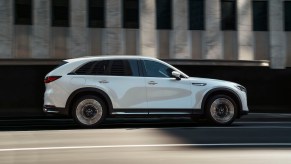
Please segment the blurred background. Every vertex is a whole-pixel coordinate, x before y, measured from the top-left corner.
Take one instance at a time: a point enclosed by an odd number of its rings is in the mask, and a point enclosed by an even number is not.
[[[156,57],[164,60],[177,67],[191,76],[207,77],[233,81],[245,85],[248,90],[249,105],[252,112],[290,112],[291,106],[288,102],[291,91],[291,78],[290,74],[291,58],[291,49],[289,45],[291,41],[291,1],[285,0],[0,0],[0,70],[1,92],[0,115],[4,117],[17,116],[43,116],[42,109],[44,88],[43,79],[45,75],[59,64],[64,59],[85,56],[114,55],[139,55]]]
[[[291,19],[291,0],[0,0],[0,151],[1,164],[24,163],[34,164],[43,163],[133,163],[247,163],[290,163],[291,123],[291,104],[289,103],[291,95]],[[155,57],[170,63],[191,76],[214,78],[232,81],[242,84],[247,88],[249,108],[251,113],[228,127],[215,127],[203,122],[194,122],[189,119],[107,119],[99,129],[80,130],[71,119],[46,118],[42,111],[44,89],[43,79],[45,75],[61,63],[63,59],[87,56],[100,56],[102,55],[138,55]]]

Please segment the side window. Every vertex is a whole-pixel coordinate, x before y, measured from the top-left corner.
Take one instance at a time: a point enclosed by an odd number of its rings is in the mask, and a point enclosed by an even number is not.
[[[139,76],[138,65],[136,60],[112,60],[111,66],[110,75],[117,76]]]
[[[96,63],[93,67],[91,73],[93,75],[108,75],[108,73],[109,61],[107,60],[103,60],[105,61],[100,61],[96,62]]]
[[[90,72],[92,68],[92,66],[97,62],[90,62],[82,66],[77,70],[74,72],[75,74],[80,75],[86,75],[90,74]]]
[[[145,75],[148,77],[158,77],[167,78],[172,77],[172,73],[173,69],[165,65],[158,62],[148,60],[144,60],[144,65],[146,70],[145,71]]]
[[[79,69],[75,71],[75,74],[80,75],[107,75],[108,73],[108,69],[109,61],[93,61],[95,62],[90,62],[80,67]]]

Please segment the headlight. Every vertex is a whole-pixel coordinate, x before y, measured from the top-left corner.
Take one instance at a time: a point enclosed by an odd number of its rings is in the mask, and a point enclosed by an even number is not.
[[[235,86],[240,90],[244,92],[246,92],[246,88],[240,85]]]

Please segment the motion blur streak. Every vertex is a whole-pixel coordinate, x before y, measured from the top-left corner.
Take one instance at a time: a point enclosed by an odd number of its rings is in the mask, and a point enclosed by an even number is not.
[[[26,148],[20,148],[4,149],[0,149],[0,152],[17,151],[27,151],[46,150],[52,150],[71,149],[93,149],[112,148],[136,148],[155,147],[209,147],[213,148],[218,147],[235,147],[240,146],[244,147],[251,146],[267,146],[265,147],[272,146],[291,146],[291,143],[245,143],[240,143],[226,144],[222,143],[220,144],[166,144],[146,145],[112,145],[92,146],[82,146],[62,147],[46,147]]]

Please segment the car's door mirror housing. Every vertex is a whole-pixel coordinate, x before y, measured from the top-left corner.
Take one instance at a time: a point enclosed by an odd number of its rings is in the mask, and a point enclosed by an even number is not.
[[[181,80],[181,73],[176,71],[173,71],[172,74],[172,76],[176,78],[176,80]]]

